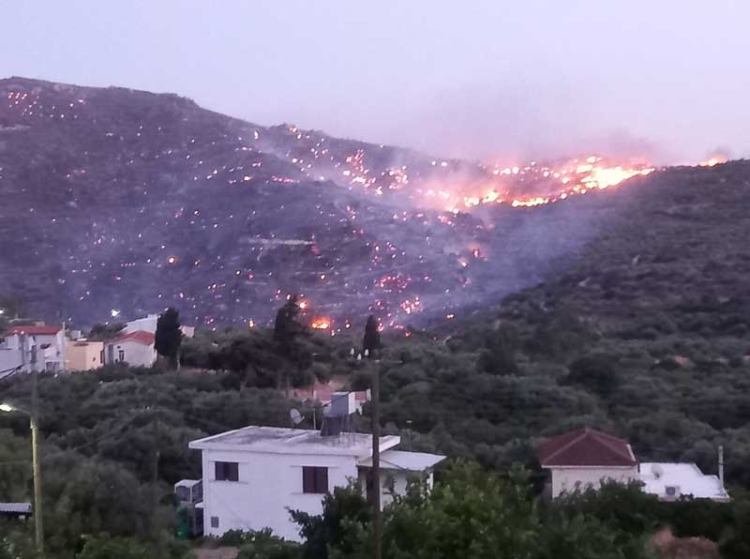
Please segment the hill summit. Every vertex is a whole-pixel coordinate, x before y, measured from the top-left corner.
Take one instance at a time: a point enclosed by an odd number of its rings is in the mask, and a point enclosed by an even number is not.
[[[342,139],[288,125],[264,127],[202,109],[187,98],[118,88],[89,88],[18,78],[0,80],[0,274],[0,291],[23,297],[26,314],[87,324],[109,319],[111,313],[132,317],[173,305],[180,308],[186,321],[207,325],[267,322],[289,293],[298,293],[310,323],[336,332],[348,328],[371,311],[396,328],[424,318],[450,319],[467,305],[479,305],[544,279],[623,211],[624,198],[602,193],[586,197],[573,195],[607,185],[584,163],[586,176],[555,199],[549,194],[551,185],[567,184],[557,171],[539,164],[503,169],[467,161],[438,159],[409,150]],[[653,181],[657,173],[631,180],[643,185]],[[569,196],[565,204],[549,203]],[[621,178],[647,173],[637,170]]]

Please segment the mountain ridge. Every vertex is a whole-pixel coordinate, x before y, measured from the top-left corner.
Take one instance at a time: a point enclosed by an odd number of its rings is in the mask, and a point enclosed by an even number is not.
[[[511,208],[509,204],[477,204],[476,186],[503,184],[504,192],[543,192],[560,183],[538,168],[503,169],[457,160],[440,160],[409,150],[340,139],[288,125],[263,127],[201,108],[188,98],[121,88],[89,88],[18,78],[0,80],[0,194],[8,202],[0,211],[0,243],[7,248],[0,257],[0,289],[24,297],[28,315],[87,324],[108,320],[110,312],[132,317],[173,305],[182,310],[185,321],[211,327],[224,324],[267,323],[288,293],[300,293],[307,302],[307,318],[326,317],[333,333],[345,330],[372,311],[392,328],[455,315],[467,304],[481,304],[538,282],[567,255],[576,254],[618,211],[600,192],[554,205],[549,198],[531,198],[530,204],[548,204],[535,209]],[[466,207],[445,208],[447,199],[466,201]]]

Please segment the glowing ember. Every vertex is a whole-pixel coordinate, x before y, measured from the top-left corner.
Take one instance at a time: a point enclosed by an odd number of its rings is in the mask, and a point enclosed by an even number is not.
[[[176,264],[178,260],[176,256],[171,255],[166,259],[167,264],[172,265]]]

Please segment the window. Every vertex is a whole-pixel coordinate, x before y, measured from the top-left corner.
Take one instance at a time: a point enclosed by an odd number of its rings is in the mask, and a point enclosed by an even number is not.
[[[219,528],[219,517],[215,516],[211,516],[211,521],[210,519],[211,527],[214,528]]]
[[[215,481],[239,481],[238,468],[238,463],[234,462],[215,462]]]
[[[328,467],[311,467],[305,466],[303,469],[303,492],[306,493],[320,494],[328,492]]]
[[[119,362],[124,362],[125,360],[125,354],[124,350],[120,349],[118,351],[118,358]]]

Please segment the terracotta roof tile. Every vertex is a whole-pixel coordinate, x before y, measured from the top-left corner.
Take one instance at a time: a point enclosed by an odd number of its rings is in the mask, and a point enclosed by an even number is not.
[[[539,446],[540,463],[543,467],[564,466],[632,466],[638,464],[627,441],[606,434],[589,428],[579,430],[546,439]]]
[[[139,331],[132,332],[127,334],[121,335],[108,342],[108,344],[116,344],[128,341],[132,341],[146,345],[153,345],[155,341],[155,336],[153,333],[139,330]]]
[[[33,335],[56,335],[61,330],[60,326],[30,325],[17,325],[11,327],[6,331],[6,335],[24,334]]]

